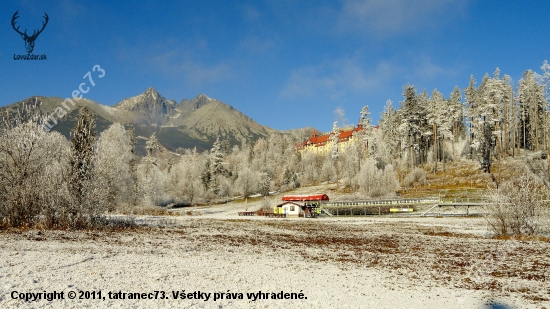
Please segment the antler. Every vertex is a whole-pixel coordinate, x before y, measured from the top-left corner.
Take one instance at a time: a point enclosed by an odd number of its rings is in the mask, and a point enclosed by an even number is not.
[[[45,20],[43,23],[42,29],[38,30],[34,30],[32,35],[29,37],[27,34],[26,29],[24,33],[19,30],[19,26],[16,27],[16,19],[19,18],[18,13],[18,11],[16,11],[13,16],[12,19],[11,23],[14,30],[21,35],[26,37],[27,38],[31,39],[35,38],[43,31],[47,24],[49,20],[47,13],[46,12],[44,16]]]
[[[38,33],[34,33],[37,31],[35,30],[33,31],[33,35],[30,37],[36,37],[43,31],[47,24],[49,20],[49,18],[47,14],[45,13],[44,19],[45,17],[45,22],[43,22],[43,24],[42,29],[37,32]]]
[[[26,37],[26,30],[25,33],[23,33],[19,31],[19,27],[16,28],[16,19],[20,17],[18,15],[17,17],[18,11],[16,11],[13,16],[12,19],[11,23],[14,30],[21,35],[25,35]]]

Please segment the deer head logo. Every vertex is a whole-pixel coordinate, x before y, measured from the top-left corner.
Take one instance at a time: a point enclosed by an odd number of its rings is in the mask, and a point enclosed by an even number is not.
[[[16,27],[16,19],[19,18],[18,14],[18,10],[13,15],[11,23],[14,30],[21,35],[21,36],[25,42],[25,47],[27,51],[27,53],[32,53],[32,52],[34,48],[35,41],[40,33],[43,31],[47,24],[49,19],[48,15],[45,12],[44,20],[45,18],[45,22],[43,22],[42,29],[38,30],[34,30],[32,35],[30,37],[27,33],[27,29],[23,32],[19,31],[19,26]]]

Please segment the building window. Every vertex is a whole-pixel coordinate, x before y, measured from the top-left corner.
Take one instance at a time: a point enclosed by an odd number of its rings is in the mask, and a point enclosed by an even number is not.
[[[290,211],[295,211],[295,206],[293,205],[291,206],[290,207]]]

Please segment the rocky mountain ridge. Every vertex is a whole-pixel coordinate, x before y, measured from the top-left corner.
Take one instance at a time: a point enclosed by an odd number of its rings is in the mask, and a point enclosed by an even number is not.
[[[75,106],[68,110],[61,108],[64,99],[57,97],[48,97],[34,96],[25,100],[0,108],[0,110],[16,111],[28,106],[34,107],[35,112],[52,116],[56,121],[51,130],[59,131],[68,138],[70,134],[70,130],[77,121],[79,108],[88,107],[96,118],[98,132],[103,131],[113,123],[119,122],[129,127],[134,125],[136,136],[149,137],[155,132],[160,143],[168,149],[174,151],[178,148],[192,148],[197,147],[198,150],[209,150],[217,137],[228,140],[231,145],[239,145],[244,142],[248,143],[253,142],[259,138],[267,138],[269,134],[277,131],[259,124],[252,119],[231,106],[202,94],[191,100],[183,99],[179,104],[175,101],[166,99],[153,88],[148,88],[144,93],[123,100],[113,106],[108,106],[86,99],[74,100]]]

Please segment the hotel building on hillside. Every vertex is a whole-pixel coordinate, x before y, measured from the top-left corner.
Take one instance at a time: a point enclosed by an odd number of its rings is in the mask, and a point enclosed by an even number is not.
[[[303,154],[310,152],[323,155],[329,153],[331,149],[331,138],[335,133],[331,132],[327,134],[321,135],[317,135],[317,131],[314,131],[311,137],[305,141],[295,147]],[[338,151],[342,153],[346,151],[346,149],[352,145],[356,142],[358,137],[353,133],[362,131],[363,127],[359,124],[357,127],[344,129],[339,130],[338,135]]]

